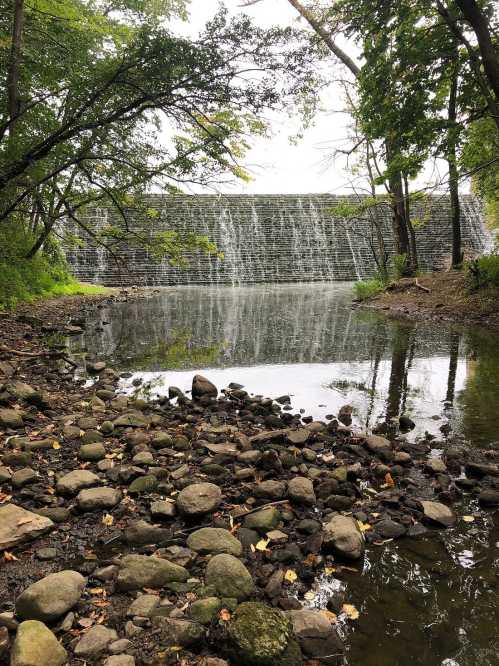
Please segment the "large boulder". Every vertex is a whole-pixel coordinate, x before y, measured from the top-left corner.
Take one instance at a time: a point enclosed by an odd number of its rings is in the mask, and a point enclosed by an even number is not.
[[[49,518],[33,513],[13,504],[7,504],[0,507],[0,550],[4,550],[36,538],[54,527],[54,523]]]
[[[77,499],[78,507],[83,511],[90,511],[102,509],[109,509],[115,507],[121,500],[122,496],[120,491],[116,489],[108,487],[98,487],[81,490],[78,494]]]
[[[51,574],[29,586],[16,600],[16,612],[21,618],[45,621],[50,621],[58,619],[74,606],[79,601],[85,586],[86,580],[80,573],[70,570],[65,570],[60,572]]]
[[[88,470],[78,469],[66,474],[59,479],[56,485],[56,489],[58,493],[66,495],[73,495],[85,488],[99,485],[101,482],[99,476]]]
[[[211,558],[206,569],[205,580],[207,585],[212,585],[220,597],[231,597],[240,600],[248,599],[254,592],[255,588],[251,575],[243,563],[235,557],[229,554],[218,554]]]
[[[308,478],[304,477],[293,477],[288,483],[288,494],[291,500],[299,504],[313,506],[316,502],[316,498],[312,481]]]
[[[21,623],[18,628],[16,636],[11,653],[10,666],[63,666],[67,661],[67,655],[66,651],[58,641],[54,634],[41,622],[33,620],[29,620]]]
[[[144,588],[160,588],[171,582],[184,582],[188,579],[189,575],[188,571],[183,567],[163,559],[152,556],[139,555],[131,554],[124,557],[120,563],[120,569],[117,579],[117,586],[119,590],[125,591],[138,590]]]
[[[216,397],[218,393],[217,387],[210,381],[202,375],[194,375],[192,383],[192,397],[196,399],[205,396],[212,397]]]
[[[231,655],[231,663],[252,666],[300,666],[302,662],[300,651],[292,639],[292,624],[283,612],[259,602],[246,602],[237,607],[228,628],[228,633]]]
[[[195,517],[210,513],[216,510],[221,502],[222,496],[221,490],[217,485],[210,483],[200,483],[198,484],[192,484],[183,489],[178,495],[176,504],[179,511],[184,517]]]
[[[304,655],[310,658],[328,666],[336,666],[343,663],[344,646],[334,627],[326,616],[317,610],[305,610],[296,610],[288,612],[288,616],[292,623],[294,633],[298,640]]]
[[[331,551],[335,554],[346,559],[358,559],[363,555],[365,547],[365,541],[363,535],[360,531],[356,522],[352,517],[337,514],[324,526],[323,541],[323,546],[325,550]]]
[[[187,545],[190,549],[203,555],[225,553],[239,557],[242,553],[242,543],[232,535],[228,530],[221,528],[208,528],[202,528],[192,533],[187,540]]]

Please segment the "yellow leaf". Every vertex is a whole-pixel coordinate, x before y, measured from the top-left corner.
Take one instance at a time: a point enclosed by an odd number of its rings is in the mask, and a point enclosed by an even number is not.
[[[355,606],[351,604],[343,604],[341,609],[343,613],[345,613],[349,619],[354,620],[358,619],[359,615],[359,613]]]
[[[7,561],[17,561],[18,559],[15,555],[8,551],[4,551],[3,556],[4,560]]]
[[[112,515],[106,513],[102,518],[102,523],[107,526],[112,526],[114,522],[114,519]]]
[[[262,539],[256,544],[255,549],[261,551],[265,551],[270,541],[269,539]]]
[[[284,575],[284,579],[289,582],[292,583],[296,581],[298,577],[294,570],[288,569]]]
[[[468,515],[464,515],[466,516],[462,516],[462,520],[467,523],[475,522],[473,521],[475,520],[474,516]]]
[[[357,519],[357,524],[361,532],[364,532],[369,530],[373,528],[372,527],[369,523],[363,523],[362,521],[358,520]]]
[[[316,595],[316,593],[311,590],[309,591],[307,591],[304,595],[304,599],[311,601],[315,599]]]
[[[56,440],[54,440],[52,444],[52,448],[57,450],[61,448],[61,447],[60,443]]]
[[[326,575],[330,575],[334,573],[337,570],[333,567],[325,567],[324,572]]]

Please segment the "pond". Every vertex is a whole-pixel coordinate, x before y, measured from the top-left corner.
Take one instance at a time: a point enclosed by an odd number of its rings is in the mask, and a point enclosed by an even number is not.
[[[379,421],[406,413],[417,425],[406,437],[416,438],[427,433],[433,434],[435,452],[445,447],[445,432],[474,446],[491,447],[499,440],[499,334],[432,322],[412,322],[390,319],[379,313],[352,308],[351,283],[304,283],[288,285],[264,285],[244,287],[189,287],[161,289],[150,298],[104,306],[88,324],[85,335],[71,342],[74,354],[106,360],[128,376],[121,381],[123,392],[135,391],[140,379],[142,390],[151,395],[167,394],[172,384],[188,392],[194,372],[204,374],[221,389],[233,381],[243,385],[248,392],[273,397],[291,395],[293,410],[318,419],[337,413],[341,405],[352,404],[354,425],[359,431],[371,428]],[[341,588],[360,613],[359,619],[348,627],[349,666],[396,666],[410,664],[425,666],[492,666],[498,664],[497,609],[498,562],[496,549],[499,536],[497,517],[466,500],[457,513],[474,515],[473,521],[422,540],[397,540],[378,548],[370,547],[363,563],[319,583],[315,605],[324,605],[331,590]]]

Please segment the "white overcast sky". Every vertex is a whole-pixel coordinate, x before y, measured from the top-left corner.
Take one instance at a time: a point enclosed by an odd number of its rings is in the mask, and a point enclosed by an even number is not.
[[[244,164],[253,177],[252,183],[246,184],[240,180],[231,185],[223,184],[218,189],[223,192],[254,193],[307,193],[328,192],[332,193],[351,192],[351,176],[344,170],[344,159],[332,161],[332,148],[347,144],[349,116],[343,113],[343,92],[339,84],[333,84],[322,94],[322,106],[324,110],[317,115],[313,126],[306,130],[302,139],[296,144],[292,144],[288,138],[299,129],[299,119],[283,114],[273,114],[271,118],[271,136],[267,138],[256,137],[252,141],[252,148],[247,155]],[[281,25],[288,26],[298,21],[297,11],[285,0],[264,0],[251,7],[241,8],[242,0],[225,0],[225,4],[233,14],[244,12],[252,16],[255,21],[262,26]],[[183,24],[176,23],[176,30],[190,36],[196,36],[206,23],[218,10],[220,0],[190,0],[190,20]],[[331,59],[331,70],[337,73],[342,70]],[[427,174],[428,179],[433,175],[432,171]]]

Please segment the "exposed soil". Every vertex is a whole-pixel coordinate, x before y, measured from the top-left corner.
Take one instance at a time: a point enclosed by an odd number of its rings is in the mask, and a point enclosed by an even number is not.
[[[355,622],[356,612],[346,598],[331,596],[326,611],[312,610],[316,578],[325,574],[341,579],[358,571],[366,548],[379,547],[396,538],[414,539],[456,525],[456,508],[464,496],[474,497],[484,508],[499,505],[497,450],[469,451],[443,434],[443,458],[428,460],[432,437],[410,444],[401,434],[414,425],[407,417],[379,425],[377,436],[354,433],[351,428],[351,407],[319,423],[292,410],[287,395],[276,400],[248,394],[243,387],[232,385],[220,392],[206,378],[195,379],[190,397],[172,387],[168,397],[151,400],[121,394],[118,374],[103,363],[88,369],[96,382],[88,386],[74,381],[72,360],[66,356],[63,337],[85,327],[85,312],[101,305],[110,297],[73,297],[31,305],[1,316],[0,353],[0,531],[4,552],[0,562],[0,664],[8,664],[11,656],[31,647],[18,628],[25,619],[42,619],[65,648],[69,665],[144,666],[190,665],[333,666],[344,663],[341,623]],[[84,576],[83,588],[68,603],[66,590],[52,583],[38,602],[18,602],[27,587],[48,575],[68,569]],[[42,516],[54,520],[44,534],[15,541],[18,528],[27,529]],[[36,650],[38,666],[62,666],[65,658],[54,662],[53,649],[41,643]],[[71,491],[62,479],[70,473],[93,473]],[[31,513],[11,525],[4,510],[14,505]],[[189,538],[202,527],[219,528],[197,543]],[[123,559],[129,553],[145,556],[135,569]],[[141,597],[143,614],[128,610],[135,598]],[[111,298],[139,297],[141,292],[115,294]],[[158,566],[169,569],[156,577],[151,572]],[[55,605],[57,609],[49,619],[42,615]],[[100,626],[112,636],[103,641]],[[10,664],[34,663],[15,659]]]
[[[361,305],[365,307],[387,311],[393,314],[414,318],[456,322],[464,324],[477,324],[499,330],[499,293],[490,291],[471,291],[464,272],[450,271],[423,275],[417,278],[417,284],[415,278],[404,278],[392,284],[386,292]]]

